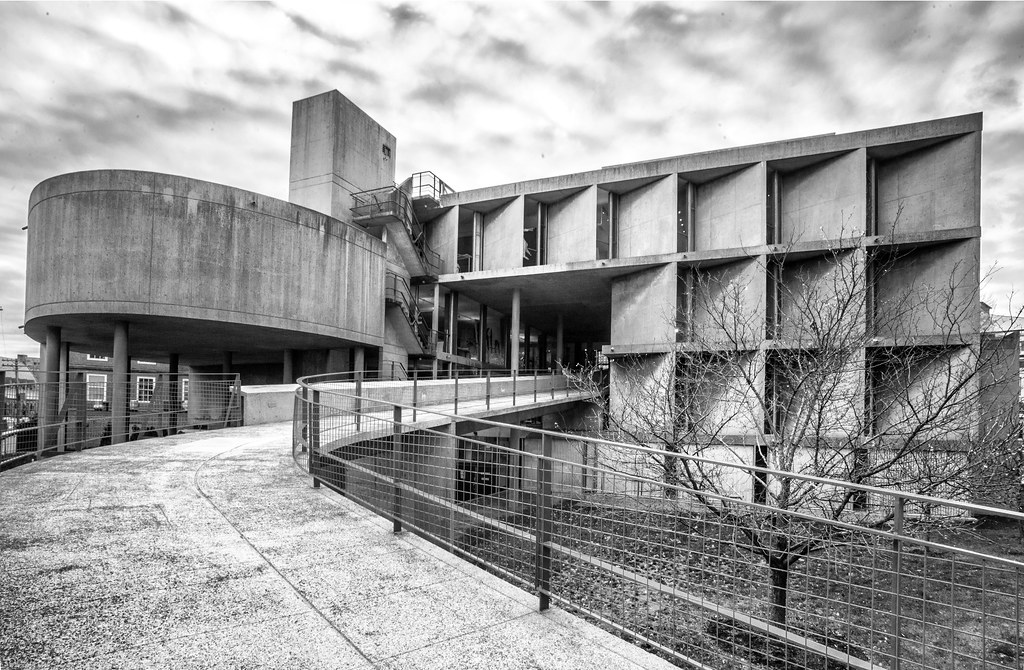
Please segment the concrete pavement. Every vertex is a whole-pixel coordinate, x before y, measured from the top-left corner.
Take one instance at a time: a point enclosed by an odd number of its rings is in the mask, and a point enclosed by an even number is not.
[[[408,533],[393,535],[390,524],[326,489],[315,489],[290,459],[290,423],[187,434],[111,446],[45,460],[0,474],[0,668],[485,668],[489,669],[668,668],[673,666],[558,609],[537,613],[535,598]]]

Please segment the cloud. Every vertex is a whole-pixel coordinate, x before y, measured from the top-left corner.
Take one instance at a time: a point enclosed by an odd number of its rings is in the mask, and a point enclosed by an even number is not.
[[[356,40],[344,36],[331,33],[327,31],[305,18],[300,14],[286,11],[285,14],[298,29],[303,33],[324,41],[332,45],[348,49],[358,50],[361,44]]]
[[[389,9],[388,14],[393,24],[394,31],[399,32],[403,31],[420,23],[432,23],[432,20],[424,13],[416,9],[411,4],[403,3]]]

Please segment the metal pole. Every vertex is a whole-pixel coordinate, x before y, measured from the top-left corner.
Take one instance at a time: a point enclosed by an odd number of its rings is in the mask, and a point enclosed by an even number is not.
[[[901,596],[900,592],[902,584],[901,574],[902,570],[902,556],[901,549],[904,524],[905,498],[896,495],[893,528],[893,548],[892,611],[892,670],[899,670],[901,666],[900,651],[901,633]]]
[[[393,494],[393,533],[399,533],[402,529],[401,523],[402,509],[401,462],[402,408],[396,405],[393,409],[392,459],[392,475],[394,483]]]
[[[412,415],[412,421],[415,422],[417,417],[418,397],[418,381],[419,371],[414,369],[413,374],[412,401],[413,410]]]
[[[485,393],[486,409],[489,410],[491,402],[491,373],[489,369],[486,374],[485,389]]]
[[[321,482],[317,475],[319,470],[320,424],[320,405],[319,400],[320,392],[315,389],[312,393],[312,402],[309,406],[310,420],[308,424],[309,442],[309,454],[308,458],[310,473],[313,477],[313,488],[320,488]]]
[[[357,370],[355,374],[355,393],[356,397],[354,402],[355,404],[354,412],[355,422],[355,429],[359,430],[360,428],[362,407],[362,389],[363,373],[361,370]]]
[[[535,583],[539,601],[539,612],[549,609],[550,601],[551,552],[549,543],[552,530],[551,524],[552,440],[550,434],[543,434],[542,439],[542,454],[538,457],[537,468],[538,491],[535,508],[537,533],[535,557],[536,569]]]
[[[456,414],[458,413],[458,404],[459,399],[458,394],[458,370],[459,369],[455,368],[454,373],[454,406],[453,413]]]

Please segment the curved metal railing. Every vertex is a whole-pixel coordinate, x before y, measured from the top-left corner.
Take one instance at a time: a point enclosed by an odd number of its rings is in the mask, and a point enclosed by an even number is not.
[[[538,595],[542,610],[551,600],[681,665],[719,668],[748,667],[750,663],[797,668],[1000,668],[1020,666],[1024,537],[1023,513],[682,454],[562,432],[591,420],[570,385],[553,374],[541,393],[502,404],[492,394],[487,405],[440,397],[455,390],[450,379],[431,404],[411,390],[414,382],[375,385],[317,377],[300,380],[295,424],[311,457],[305,467],[314,479],[393,521],[395,530],[408,529]],[[802,487],[809,503],[789,510],[752,502],[754,480],[772,488]],[[666,477],[667,472],[685,473],[687,468],[716,473],[735,484],[731,495],[700,489],[684,476]]]

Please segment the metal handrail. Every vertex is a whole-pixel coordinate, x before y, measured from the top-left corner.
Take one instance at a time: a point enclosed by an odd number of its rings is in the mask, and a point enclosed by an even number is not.
[[[677,661],[715,666],[702,656],[707,647],[687,639],[725,630],[731,651],[750,659],[779,644],[791,668],[827,660],[855,668],[899,667],[901,660],[924,648],[912,663],[925,669],[951,667],[925,634],[955,636],[960,648],[952,663],[981,661],[1004,635],[1020,633],[1024,563],[1015,556],[993,554],[950,537],[918,537],[909,523],[909,507],[943,508],[962,524],[983,516],[1024,525],[1024,513],[946,499],[559,432],[486,418],[480,412],[494,409],[495,396],[468,406],[464,396],[472,385],[457,378],[447,387],[449,408],[417,402],[416,382],[348,386],[329,383],[329,375],[300,379],[303,412],[296,413],[297,423],[316,413],[309,472],[313,477],[394,522],[395,530],[408,529],[520,585],[534,587],[542,609],[555,600],[643,642]],[[825,495],[859,493],[872,501],[874,512],[830,518],[816,508],[784,510],[661,479],[619,463],[654,463],[667,458],[720,469],[730,476],[808,483]],[[791,574],[790,624],[777,622],[759,600],[770,591],[765,578],[735,578],[752,569],[746,553],[756,548],[740,533],[746,518],[760,518],[780,533],[821,533],[822,551],[798,557],[807,566]],[[472,470],[463,470],[462,460],[475,451],[493,454],[480,463],[519,462],[519,485],[500,473],[506,494],[460,500]],[[868,576],[856,588],[872,592],[866,606],[880,610],[878,616],[853,616],[862,606],[839,588],[820,588],[803,576],[820,570],[842,585],[862,573]],[[681,638],[642,619],[651,607],[658,621],[689,621],[700,612],[706,623]],[[517,435],[518,443],[505,445],[456,431],[455,424],[468,421],[481,433]],[[521,378],[517,413],[549,397]],[[691,584],[662,573],[693,572],[695,556],[702,575],[719,569],[719,576]],[[959,585],[950,575],[980,574],[981,586]],[[607,604],[579,598],[589,592],[609,594]],[[537,466],[524,485],[526,454]],[[835,632],[815,632],[808,621],[835,627]],[[711,544],[690,544],[703,531]],[[942,593],[960,593],[955,603]],[[938,577],[926,567],[938,564]]]
[[[352,195],[353,205],[351,209],[354,217],[392,216],[401,222],[414,247],[421,262],[428,270],[428,274],[437,274],[441,269],[441,256],[430,249],[426,243],[423,229],[415,214],[415,209],[408,193],[400,185],[392,185],[356,193]]]
[[[16,427],[0,432],[0,470],[49,454],[88,449],[106,445],[174,434],[186,429],[227,427],[241,422],[241,395],[239,374],[195,373],[172,376],[168,373],[133,374],[119,378],[106,371],[83,371],[67,373],[49,373],[57,381],[25,382],[0,386],[0,400],[3,406],[3,416],[16,418]],[[122,413],[116,412],[112,402],[119,396],[125,403]],[[87,374],[103,375],[101,381],[89,382]],[[145,386],[140,383],[139,378],[153,380]]]

